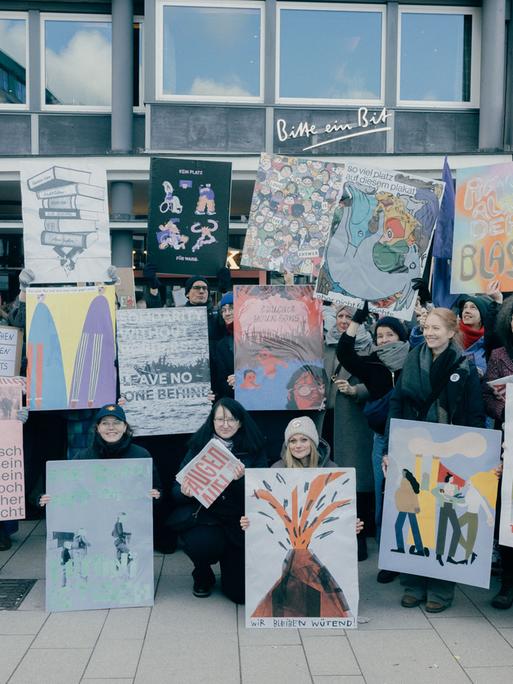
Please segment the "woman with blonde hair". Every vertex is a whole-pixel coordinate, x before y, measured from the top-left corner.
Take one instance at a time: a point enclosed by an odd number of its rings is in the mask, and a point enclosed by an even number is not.
[[[281,458],[272,465],[273,468],[338,467],[330,458],[330,447],[323,439],[319,438],[318,432],[312,419],[307,416],[301,416],[290,421],[285,431]]]

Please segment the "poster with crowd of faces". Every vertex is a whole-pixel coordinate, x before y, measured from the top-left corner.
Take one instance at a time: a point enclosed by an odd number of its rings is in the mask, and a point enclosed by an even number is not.
[[[386,482],[379,559],[379,568],[462,583],[479,587],[489,587],[498,481],[495,471],[499,463],[501,444],[501,431],[451,425],[392,419],[388,454],[389,460]]]
[[[329,235],[332,218],[343,183],[344,168],[341,164],[262,153],[256,180],[242,257],[241,265],[267,270],[313,276],[318,275],[325,245]]]
[[[342,206],[327,246],[316,287],[316,294],[324,299],[359,307],[367,299],[371,311],[410,320],[413,315],[416,293],[412,288],[412,279],[422,275],[439,210],[445,184],[440,181],[422,178],[405,173],[374,168],[364,168],[348,162],[345,169],[345,181],[341,198]]]
[[[499,542],[501,545],[513,547],[513,384],[507,383],[506,388],[505,420],[504,425],[504,439],[503,468],[501,492],[501,512],[499,532]]]
[[[210,390],[210,381],[207,312],[206,307],[179,307],[174,308],[117,310],[117,334],[120,392],[125,402],[123,406],[128,420],[136,435],[151,435],[189,433],[195,432],[208,416],[211,406],[208,397]]]
[[[357,627],[358,597],[357,547],[355,530],[356,522],[356,481],[354,469],[308,468],[278,469],[265,469],[253,468],[245,471],[245,511],[250,523],[245,533],[246,557],[246,628],[296,628],[341,629]]]
[[[163,273],[215,275],[225,265],[227,256],[231,184],[231,163],[201,160],[158,158],[152,158],[150,170],[150,200],[148,230],[148,241],[149,261],[157,266],[158,271]]]
[[[511,241],[511,231],[513,223],[513,162],[458,170],[455,204],[455,216],[451,278],[451,293],[466,293],[471,294],[485,292],[492,281],[498,280],[501,292],[509,292],[513,290],[513,251]]]
[[[28,288],[26,297],[27,319],[27,405],[30,410],[48,410],[94,408],[116,401],[115,334],[115,286]]]
[[[321,302],[313,297],[313,287],[308,285],[274,286],[241,285],[234,287],[235,397],[247,410],[317,410],[325,405],[325,375],[323,363],[322,312]]]
[[[152,460],[148,459],[114,459],[59,461],[48,461],[46,473],[46,491],[50,498],[46,508],[46,611],[69,611],[153,605],[154,590],[152,502]]]
[[[31,160],[20,163],[25,268],[33,270],[36,283],[48,284],[105,281],[109,279],[107,271],[111,263],[111,251],[106,170],[97,165],[80,160]]]

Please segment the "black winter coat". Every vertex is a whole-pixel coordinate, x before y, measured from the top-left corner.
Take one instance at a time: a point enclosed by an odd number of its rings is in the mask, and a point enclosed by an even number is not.
[[[227,381],[227,377],[234,373],[234,340],[233,335],[228,334],[217,342],[215,355],[214,370],[214,391],[217,397],[227,397],[234,398],[234,391]]]
[[[379,399],[384,396],[393,388],[399,377],[401,370],[393,372],[381,361],[376,352],[372,352],[370,355],[360,356],[355,352],[355,342],[356,338],[343,333],[339,339],[336,352],[338,360],[345,369],[352,375],[358,378],[360,382],[364,384],[368,391],[370,400]]]

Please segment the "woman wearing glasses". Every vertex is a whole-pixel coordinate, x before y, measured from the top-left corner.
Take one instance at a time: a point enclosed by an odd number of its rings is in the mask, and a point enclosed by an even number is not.
[[[224,397],[215,403],[206,421],[193,436],[189,443],[189,450],[182,464],[181,469],[213,438],[220,440],[243,464],[235,473],[235,478],[207,510],[194,498],[191,488],[185,483],[181,485],[175,482],[172,489],[172,499],[175,507],[169,519],[170,527],[179,532],[183,542],[185,552],[193,562],[193,594],[198,597],[208,597],[216,581],[211,566],[219,562],[221,574],[221,589],[226,596],[236,603],[244,603],[244,539],[239,523],[244,511],[244,468],[249,467],[268,467],[264,446],[264,438],[246,410],[234,399]]]

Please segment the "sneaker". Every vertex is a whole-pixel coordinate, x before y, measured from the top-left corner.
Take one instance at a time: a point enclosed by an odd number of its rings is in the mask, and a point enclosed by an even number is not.
[[[211,596],[211,588],[199,582],[195,581],[193,587],[193,596],[203,598]]]
[[[510,608],[513,604],[513,586],[509,585],[502,585],[500,590],[492,600],[491,604],[494,608],[501,609],[506,609]]]
[[[399,572],[387,570],[380,570],[377,575],[377,582],[379,583],[386,584],[392,582],[395,578],[399,576]]]

